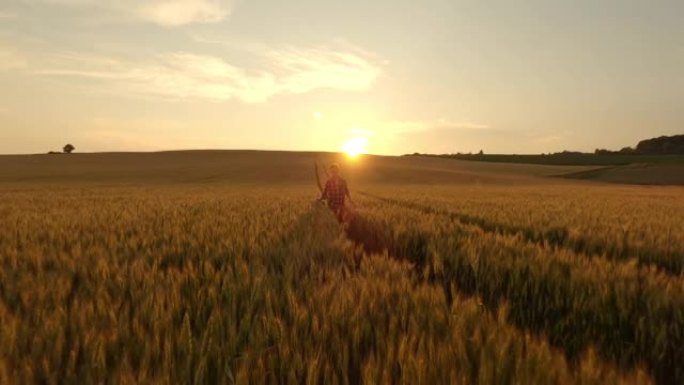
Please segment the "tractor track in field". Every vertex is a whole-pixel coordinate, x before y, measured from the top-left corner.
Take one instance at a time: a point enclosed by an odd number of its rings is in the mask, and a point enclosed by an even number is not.
[[[465,297],[477,298],[488,312],[494,316],[501,303],[511,306],[508,321],[510,325],[522,331],[544,338],[554,347],[563,351],[570,362],[576,362],[590,345],[595,347],[600,357],[624,369],[633,369],[644,363],[658,384],[678,383],[683,377],[679,370],[682,350],[680,343],[681,336],[678,332],[668,331],[667,343],[663,347],[665,356],[656,359],[651,356],[641,356],[635,351],[623,353],[619,346],[632,343],[623,341],[620,337],[608,339],[597,345],[592,345],[599,337],[595,336],[596,330],[584,329],[582,321],[586,318],[599,319],[600,310],[590,307],[579,307],[579,313],[571,313],[562,303],[553,308],[552,316],[542,308],[530,312],[530,303],[524,295],[519,296],[505,288],[502,293],[494,286],[481,288],[476,271],[470,271],[473,267],[458,263],[450,268],[460,271],[456,276],[441,269],[436,270],[430,255],[431,233],[418,229],[404,229],[401,234],[395,234],[392,224],[376,220],[372,217],[356,215],[344,232],[349,240],[362,247],[367,254],[383,254],[392,259],[411,263],[415,283],[425,283],[441,288],[449,305],[453,303],[454,290]],[[462,224],[477,227],[487,233],[515,235],[520,233],[491,230],[459,220],[459,214],[446,212],[412,203],[415,207],[408,207],[425,213],[446,215]],[[403,202],[366,193],[360,194],[406,208]],[[567,328],[555,329],[554,324],[573,325],[579,339],[572,339]],[[620,327],[633,334],[637,333],[638,324],[630,322]],[[540,288],[551,283],[542,278],[534,280],[532,287]],[[504,270],[504,282],[509,282],[516,270]],[[559,288],[569,295],[574,291],[564,283]],[[548,245],[549,241],[529,241],[535,244]],[[573,250],[560,244],[557,249]],[[674,308],[670,309],[669,317],[674,315]],[[534,289],[543,296],[548,293]]]
[[[465,226],[473,226],[485,232],[505,236],[518,236],[528,242],[542,246],[551,246],[557,250],[563,249],[588,256],[604,256],[609,259],[621,262],[625,262],[635,258],[640,266],[654,266],[659,270],[674,276],[681,276],[684,271],[684,257],[675,253],[658,252],[648,255],[644,255],[632,247],[615,248],[608,245],[595,242],[585,237],[572,237],[567,228],[555,227],[539,232],[520,226],[513,226],[495,222],[483,218],[445,209],[441,209],[418,203],[385,197],[367,192],[359,191],[360,195],[396,206],[429,214],[444,216]]]

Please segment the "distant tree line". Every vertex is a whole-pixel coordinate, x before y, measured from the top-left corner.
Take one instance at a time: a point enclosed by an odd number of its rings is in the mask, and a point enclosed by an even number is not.
[[[642,141],[637,146],[636,151],[640,153],[667,154],[684,154],[684,135],[677,135],[675,136],[664,136]]]
[[[684,154],[684,135],[677,135],[673,136],[664,136],[640,141],[635,148],[630,147],[626,147],[618,151],[612,151],[604,149],[596,149],[595,154],[599,155],[622,154],[633,154],[656,155],[671,155]]]
[[[664,136],[640,141],[636,147],[625,147],[617,151],[605,149],[596,149],[593,154],[596,155],[684,155],[684,135],[676,135],[672,136]],[[485,157],[484,151],[480,149],[480,152],[474,154],[471,152],[467,153],[443,154],[439,155],[414,153],[412,155],[451,157],[473,157],[471,158]],[[587,153],[566,150],[566,151],[544,154],[540,155],[547,156],[566,157],[582,155],[592,155]]]

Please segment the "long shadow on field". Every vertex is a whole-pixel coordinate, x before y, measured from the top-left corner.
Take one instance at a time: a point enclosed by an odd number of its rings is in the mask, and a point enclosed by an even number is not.
[[[438,261],[432,260],[431,245],[436,241],[433,234],[416,229],[400,228],[376,218],[356,215],[346,227],[346,236],[367,253],[385,254],[390,258],[413,263],[414,279],[439,286],[443,289],[448,302],[452,303],[452,288],[466,296],[477,296],[491,313],[495,313],[500,305],[505,302],[510,306],[508,322],[519,328],[545,337],[551,344],[564,351],[570,361],[575,362],[593,343],[602,357],[626,369],[633,368],[644,360],[659,384],[679,383],[684,375],[681,371],[682,347],[678,342],[682,338],[675,330],[680,322],[677,309],[671,308],[663,315],[649,318],[661,320],[669,331],[663,337],[668,340],[656,342],[658,330],[666,330],[662,327],[645,330],[636,323],[634,314],[621,314],[618,307],[604,298],[602,306],[574,308],[564,301],[558,302],[553,295],[559,291],[571,297],[576,289],[564,278],[567,272],[561,271],[539,277],[526,270],[521,272],[505,264],[501,269],[485,269],[498,274],[483,274],[479,269],[487,266],[474,265],[466,259],[457,257],[461,252],[458,244],[454,250],[455,258]],[[522,291],[516,288],[516,280],[527,282]],[[588,323],[605,323],[605,327],[588,328]],[[622,350],[639,341],[641,348]],[[596,330],[606,330],[607,335],[595,335]],[[496,261],[481,259],[482,264],[490,263],[496,265]],[[658,345],[658,349],[648,349],[649,344]],[[482,281],[492,278],[499,282]],[[637,338],[638,327],[642,336]],[[548,304],[539,308],[538,303]],[[654,355],[656,351],[660,352],[658,358]]]
[[[382,254],[386,253],[390,258],[400,260],[405,260],[412,263],[419,269],[425,266],[427,259],[428,234],[415,231],[409,233],[395,234],[394,229],[378,221],[373,220],[360,215],[355,215],[348,224],[344,231],[349,240],[362,247],[365,252],[369,254]]]
[[[536,230],[520,226],[498,223],[479,217],[442,209],[438,209],[427,205],[390,198],[359,191],[361,195],[387,203],[405,208],[419,211],[427,214],[442,215],[466,225],[475,226],[486,232],[509,236],[520,236],[528,242],[543,245],[550,245],[558,248],[567,249],[579,254],[594,255],[604,255],[609,258],[617,260],[627,260],[634,257],[642,267],[652,265],[669,274],[678,275],[684,273],[684,258],[678,253],[661,250],[647,251],[636,247],[622,244],[614,245],[580,236],[571,236],[569,230],[563,227],[557,227],[541,230]]]
[[[366,254],[385,254],[391,259],[412,263],[416,279],[433,284],[441,283],[449,306],[453,300],[451,284],[440,279],[440,274],[435,273],[434,266],[430,260],[429,247],[432,235],[427,232],[415,229],[404,229],[400,231],[395,229],[389,224],[357,214],[350,220],[345,229],[345,234],[354,244],[361,247]]]

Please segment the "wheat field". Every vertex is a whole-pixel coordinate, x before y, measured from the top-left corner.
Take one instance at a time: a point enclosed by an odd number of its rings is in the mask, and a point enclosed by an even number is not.
[[[160,183],[87,181],[51,174],[49,180],[5,181],[0,196],[0,384],[619,384],[675,384],[684,382],[684,277],[682,273],[684,196],[679,188],[613,186],[538,179],[526,169],[522,177],[505,171],[449,170],[450,175],[468,175],[457,184],[434,183],[448,163],[433,164],[428,180],[420,179],[420,167],[387,163],[397,181],[368,178],[351,186],[357,207],[353,221],[341,227],[327,208],[316,201],[316,187],[291,179],[286,183],[168,182]],[[481,172],[484,176],[473,183],[470,176]]]

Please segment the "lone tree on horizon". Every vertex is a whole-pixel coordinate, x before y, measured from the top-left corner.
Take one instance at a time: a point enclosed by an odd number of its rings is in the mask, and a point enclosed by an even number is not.
[[[72,144],[68,144],[63,147],[63,152],[67,154],[68,154],[72,153],[75,149],[75,148]]]

